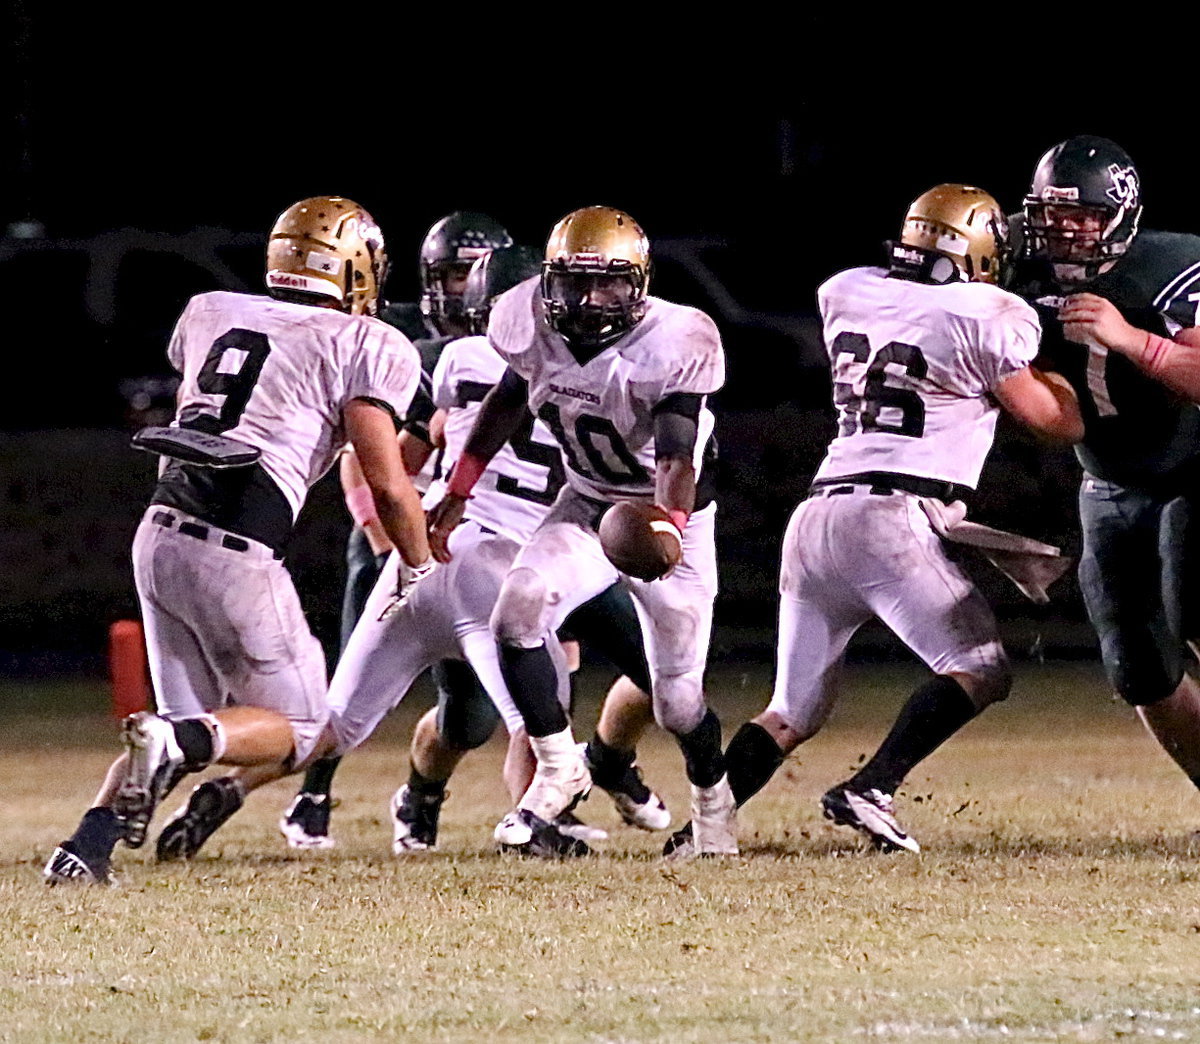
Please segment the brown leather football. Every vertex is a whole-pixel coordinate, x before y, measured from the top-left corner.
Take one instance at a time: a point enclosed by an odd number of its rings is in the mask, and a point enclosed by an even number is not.
[[[598,528],[598,533],[605,555],[616,568],[626,574],[647,581],[661,578],[682,561],[682,549],[677,530],[666,511],[654,504],[645,502],[620,502],[611,507],[603,516]]]

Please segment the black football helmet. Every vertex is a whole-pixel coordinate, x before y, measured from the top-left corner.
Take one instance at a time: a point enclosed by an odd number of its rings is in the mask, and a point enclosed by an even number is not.
[[[1123,255],[1136,234],[1142,211],[1140,180],[1132,161],[1124,150],[1106,138],[1080,134],[1057,145],[1041,157],[1033,176],[1031,188],[1024,201],[1025,255],[1051,263],[1060,282],[1085,283]]]
[[[498,296],[520,283],[540,274],[542,263],[540,251],[522,245],[496,248],[479,258],[471,266],[462,295],[463,310],[471,334],[485,334],[492,304]]]
[[[447,319],[461,321],[463,316],[462,293],[448,290],[445,282],[449,276],[457,276],[457,281],[464,279],[474,261],[491,250],[511,246],[513,242],[507,230],[496,220],[483,213],[456,211],[439,220],[427,232],[420,249],[421,311],[436,324]]]

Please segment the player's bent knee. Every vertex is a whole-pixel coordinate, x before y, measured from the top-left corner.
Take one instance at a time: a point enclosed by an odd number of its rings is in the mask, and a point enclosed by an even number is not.
[[[701,669],[674,675],[656,675],[653,680],[653,710],[656,723],[666,731],[676,735],[683,735],[691,732],[699,725],[706,712]]]
[[[288,768],[290,772],[293,766],[305,764],[319,746],[323,748],[323,753],[327,753],[336,743],[340,747],[340,739],[337,735],[336,727],[327,714],[316,718],[306,719],[291,718],[290,722],[293,739],[293,749]]]
[[[1006,700],[1011,692],[1013,678],[1010,666],[1006,660],[981,669],[976,669],[968,673],[954,676],[977,709],[981,711],[989,705]]]
[[[544,640],[547,624],[547,590],[544,582],[536,572],[527,568],[518,568],[509,573],[504,582],[490,620],[490,626],[494,637],[499,643],[524,648],[535,648]]]
[[[486,707],[482,705],[474,705],[461,711],[439,715],[438,726],[439,738],[451,749],[462,752],[473,750],[484,745],[492,736],[499,722],[499,714],[489,702]]]

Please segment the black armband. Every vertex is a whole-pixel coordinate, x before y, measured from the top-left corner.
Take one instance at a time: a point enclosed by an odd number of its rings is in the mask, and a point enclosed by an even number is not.
[[[415,394],[406,415],[403,425],[403,430],[409,432],[427,445],[433,445],[429,430],[429,424],[436,410],[436,406],[425,387],[423,380]]]

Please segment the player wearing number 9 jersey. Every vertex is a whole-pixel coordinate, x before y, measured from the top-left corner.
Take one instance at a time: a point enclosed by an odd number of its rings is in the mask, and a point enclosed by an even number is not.
[[[586,792],[591,781],[555,697],[555,675],[547,649],[550,637],[570,611],[619,579],[629,588],[640,615],[650,669],[655,718],[680,741],[692,789],[699,848],[714,855],[737,852],[733,801],[724,775],[719,722],[706,705],[702,685],[717,584],[711,478],[702,465],[714,423],[706,401],[724,382],[724,356],[717,328],[704,313],[648,296],[649,248],[643,232],[627,214],[609,207],[586,207],[565,217],[550,234],[541,277],[521,283],[495,302],[487,336],[509,367],[486,401],[448,482],[447,496],[431,515],[431,541],[441,559],[451,557],[446,544],[484,468],[529,408],[552,431],[562,450],[568,483],[506,576],[492,620],[507,685],[522,716],[539,764],[532,784],[495,833],[501,844],[518,846]],[[671,514],[684,559],[669,577],[648,583],[620,575],[602,553],[595,526],[607,507],[619,500],[656,501]]]
[[[991,443],[1000,404],[1045,435],[1071,441],[1083,430],[1073,394],[1064,382],[1029,369],[1038,347],[1039,324],[1031,307],[997,286],[1005,256],[1006,223],[994,199],[980,189],[947,183],[919,196],[906,215],[900,241],[889,244],[889,268],[858,268],[835,275],[817,293],[831,362],[839,426],[809,491],[788,522],[782,553],[777,674],[769,708],[737,732],[725,754],[735,799],[744,803],[765,784],[789,752],[819,731],[833,706],[842,656],[852,633],[874,616],[886,624],[934,671],[934,677],[914,691],[879,750],[852,778],[830,789],[821,800],[826,816],[864,832],[880,849],[919,849],[895,819],[891,797],[909,770],[990,703],[1008,695],[1009,671],[992,611],[963,571],[947,556],[922,506],[922,499],[951,501],[975,486]],[[686,833],[671,843],[691,844]]]
[[[1023,212],[1023,255],[1014,287],[1038,310],[1045,331],[1038,365],[1061,372],[1078,391],[1087,432],[1076,452],[1084,469],[1079,497],[1083,549],[1079,569],[1080,584],[1111,684],[1139,713],[1148,728],[1198,787],[1200,783],[1200,685],[1186,674],[1187,643],[1200,641],[1200,534],[1200,330],[1200,236],[1139,229],[1142,206],[1139,176],[1128,154],[1108,139],[1085,135],[1068,139],[1049,150],[1037,164]]]
[[[201,805],[240,806],[245,787],[285,774],[328,744],[324,660],[281,559],[287,538],[309,488],[324,473],[348,439],[357,451],[387,533],[411,568],[430,566],[420,502],[403,469],[394,426],[409,407],[420,375],[420,360],[408,339],[373,317],[386,262],[382,238],[369,213],[342,197],[316,197],[296,203],[278,218],[268,243],[267,282],[272,296],[206,293],[189,301],[172,337],[168,357],[182,373],[176,425],[226,435],[259,451],[257,464],[222,470],[172,460],[164,470],[134,539],[133,564],[159,714],[138,713],[125,721],[126,755],[115,763],[92,809],[73,836],[57,848],[44,872],[48,880],[106,881],[116,840],[139,847],[159,801],[182,774],[218,762],[238,765],[247,778],[224,777],[198,788]],[[192,845],[187,810],[160,837],[158,856],[170,857]]]

